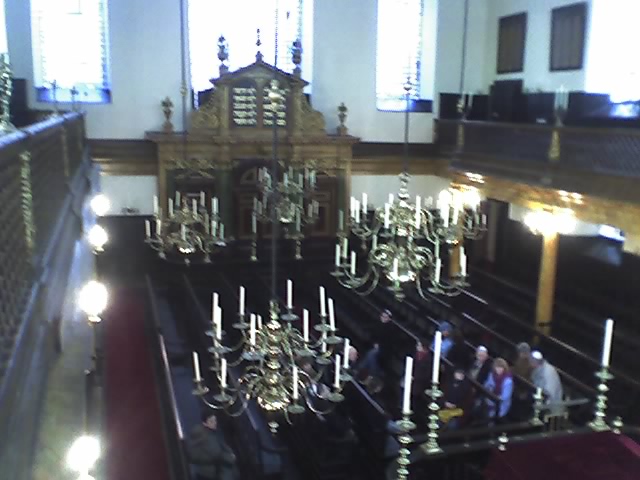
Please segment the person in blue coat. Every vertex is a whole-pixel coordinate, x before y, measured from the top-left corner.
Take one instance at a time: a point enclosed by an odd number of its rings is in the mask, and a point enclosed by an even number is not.
[[[499,421],[507,415],[511,407],[513,388],[513,379],[507,362],[502,358],[496,358],[493,363],[493,367],[484,385],[487,389],[501,399],[499,409],[493,400],[486,398],[487,412],[489,417]]]

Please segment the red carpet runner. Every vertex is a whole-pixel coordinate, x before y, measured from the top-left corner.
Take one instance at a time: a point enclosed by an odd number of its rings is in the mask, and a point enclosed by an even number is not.
[[[104,357],[106,432],[105,447],[107,480],[140,480],[144,479],[169,480],[167,453],[164,441],[159,404],[157,399],[155,378],[152,368],[149,340],[145,331],[145,306],[143,293],[120,291],[113,296],[110,310],[104,321]]]

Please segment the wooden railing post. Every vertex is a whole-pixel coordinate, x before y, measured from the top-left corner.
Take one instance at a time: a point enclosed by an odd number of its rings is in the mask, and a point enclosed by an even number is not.
[[[557,232],[552,232],[543,234],[543,248],[538,283],[538,288],[536,308],[536,327],[539,332],[549,336],[550,333],[554,302],[559,236]]]

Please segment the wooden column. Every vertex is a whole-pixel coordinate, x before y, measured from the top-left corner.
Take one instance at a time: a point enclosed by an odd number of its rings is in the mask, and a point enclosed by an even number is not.
[[[449,265],[449,275],[451,279],[452,279],[460,275],[460,259],[461,247],[463,243],[463,240],[460,240],[458,244],[451,246],[450,252]]]
[[[559,234],[554,232],[543,235],[543,247],[539,275],[537,299],[536,310],[536,327],[538,331],[544,334],[549,334],[551,330],[555,292],[555,288]]]

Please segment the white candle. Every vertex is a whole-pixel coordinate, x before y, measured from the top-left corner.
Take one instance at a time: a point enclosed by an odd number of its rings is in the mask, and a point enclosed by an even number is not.
[[[221,307],[218,306],[216,309],[216,339],[219,341],[223,340],[222,339],[222,311]]]
[[[159,210],[158,202],[158,198],[155,194],[153,197],[153,205],[154,215],[157,215]]]
[[[327,351],[326,336],[326,332],[322,332],[321,337],[321,353],[326,353]]]
[[[334,300],[331,298],[328,299],[329,311],[329,325],[331,330],[334,331],[336,330],[335,325]]]
[[[421,220],[421,197],[416,195],[415,221],[415,227],[417,230],[420,226]]]
[[[287,186],[288,184],[288,174],[286,173],[285,172],[283,177],[284,179],[284,185]]]
[[[392,273],[394,280],[397,280],[398,278],[398,259],[396,256],[393,261],[393,269]]]
[[[219,297],[217,292],[214,292],[212,296],[212,317],[214,324],[216,321],[216,312],[219,302]]]
[[[213,197],[212,200],[212,211],[215,216],[218,212],[218,199],[217,197]]]
[[[305,343],[309,343],[309,312],[307,309],[303,309],[303,339]]]
[[[239,288],[239,314],[244,316],[245,312],[245,289],[242,285]]]
[[[291,310],[293,307],[293,283],[291,279],[287,280],[287,308]]]
[[[255,314],[251,314],[250,317],[250,344],[255,347],[256,339],[256,319]]]
[[[339,229],[341,232],[344,228],[344,214],[343,210],[339,210],[338,213],[339,223],[338,221],[339,227]]]
[[[384,227],[385,229],[389,229],[390,221],[390,204],[388,203],[385,204],[384,223]]]
[[[186,241],[186,227],[183,223],[181,226],[181,239],[184,241]]]
[[[169,216],[172,217],[174,216],[174,209],[173,200],[171,199],[169,199]]]
[[[161,235],[161,229],[162,223],[160,219],[157,219],[156,222],[156,235]]]
[[[320,313],[322,317],[326,316],[326,311],[325,304],[326,306],[325,295],[325,288],[321,286],[319,287],[320,291]]]
[[[459,206],[457,201],[454,201],[453,212],[452,220],[452,224],[455,225],[458,223],[459,210]]]
[[[200,194],[200,204],[203,208],[205,205],[205,193],[201,191]]]
[[[443,220],[443,225],[446,229],[449,225],[449,206],[447,202],[442,202],[441,205],[441,216]]]
[[[224,239],[224,224],[221,223],[220,226],[220,238],[223,239]]]
[[[355,219],[355,197],[352,196],[350,199],[350,215],[351,219]]]
[[[217,222],[213,220],[211,220],[211,235],[215,237],[216,236],[216,232]]]
[[[351,275],[356,275],[356,253],[353,251],[351,251],[351,258],[350,271]]]
[[[345,369],[349,369],[349,357],[350,341],[347,337],[345,340],[343,356],[344,361],[343,359],[344,364],[343,365]]]
[[[193,215],[196,216],[197,212],[197,201],[196,199],[192,199],[192,207]]]
[[[195,378],[196,382],[200,382],[202,380],[201,375],[199,360],[198,354],[197,352],[193,352],[193,361],[195,374]]]
[[[410,403],[411,397],[412,375],[413,371],[413,363],[414,359],[407,355],[405,364],[404,391],[402,413],[406,415],[411,413],[411,407]]]
[[[293,369],[293,381],[292,379],[293,385],[293,400],[298,400],[299,396],[299,392],[298,387],[299,389],[298,382],[298,368],[294,364]]]
[[[251,221],[252,229],[252,233],[254,233],[254,235],[257,231],[257,227],[256,216],[255,214],[252,214]]]
[[[461,276],[466,276],[467,274],[467,257],[465,253],[465,249],[462,245],[460,248],[460,268]]]
[[[150,228],[150,224],[149,220],[145,220],[145,229],[146,237],[149,238],[151,234]]]
[[[340,245],[338,244],[336,244],[335,249],[335,266],[338,267],[340,266],[340,256],[341,252]]]
[[[368,198],[367,193],[363,192],[362,197],[362,213],[366,215],[367,211]]]
[[[222,360],[221,358],[221,386],[224,390],[227,386],[227,360],[223,358]]]
[[[355,221],[356,223],[360,223],[360,202],[357,200],[355,200],[354,203]]]
[[[440,281],[441,271],[441,259],[439,258],[436,259],[435,267],[435,271],[434,275],[435,281],[436,283]]]
[[[538,397],[542,397],[542,388],[538,387],[537,389],[536,387],[536,392],[535,396]]]
[[[388,196],[388,202],[391,206],[394,202],[394,196],[391,192]]]
[[[335,389],[339,389],[340,387],[340,380],[341,360],[340,355],[336,355],[335,358],[335,372],[334,385]]]
[[[296,212],[295,221],[295,225],[296,231],[300,231],[301,229],[301,223],[300,212],[298,209]],[[309,210],[311,210],[311,205],[309,205]]]
[[[434,358],[433,362],[432,379],[432,383],[438,383],[439,379],[440,361],[441,351],[442,337],[442,333],[438,330],[435,335]]]
[[[607,319],[605,326],[605,333],[603,349],[602,354],[602,366],[608,367],[610,364],[610,360],[612,341],[614,322],[612,319]]]
[[[343,237],[342,248],[342,257],[346,259],[348,250],[348,239],[346,236],[344,239]]]
[[[176,191],[175,196],[175,198],[176,208],[180,209],[181,207],[181,195],[179,191]]]
[[[372,241],[372,245],[371,249],[374,250],[376,250],[378,241],[378,236],[376,235],[374,235]]]
[[[257,330],[261,330],[263,324],[261,315],[257,315]]]

